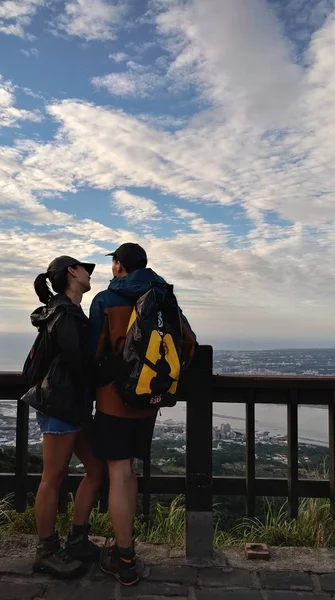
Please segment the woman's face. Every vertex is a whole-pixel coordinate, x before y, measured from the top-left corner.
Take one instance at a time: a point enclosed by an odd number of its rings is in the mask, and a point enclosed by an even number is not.
[[[77,283],[81,288],[83,292],[84,293],[90,290],[91,289],[91,285],[90,280],[91,278],[89,274],[86,270],[82,265],[77,265],[74,270]]]

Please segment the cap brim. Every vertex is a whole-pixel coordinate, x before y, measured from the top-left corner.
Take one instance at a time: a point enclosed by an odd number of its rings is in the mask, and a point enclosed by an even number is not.
[[[112,252],[105,255],[106,256],[115,256],[116,252]]]
[[[95,268],[96,264],[90,263],[78,263],[85,268],[85,270],[90,274],[88,275],[92,275],[93,272]]]

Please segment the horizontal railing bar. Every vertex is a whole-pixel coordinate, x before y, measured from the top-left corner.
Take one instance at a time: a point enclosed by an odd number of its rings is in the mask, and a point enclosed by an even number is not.
[[[213,375],[213,402],[219,402],[246,403],[245,395],[243,392],[246,388],[253,389],[255,394],[255,403],[280,404],[287,404],[287,399],[284,392],[291,389],[297,390],[297,404],[328,405],[332,402],[331,392],[335,389],[335,377],[319,376],[302,376],[270,375],[258,376],[237,374],[235,375]],[[26,385],[20,372],[0,372],[0,400],[17,400],[26,390]],[[304,392],[303,396],[299,396],[299,390]],[[271,391],[271,396],[268,395],[267,391]]]
[[[176,495],[185,493],[185,476],[157,476],[153,475],[151,478],[151,494]],[[231,496],[246,496],[246,479],[241,477],[213,477],[213,495]],[[258,497],[268,496],[269,497],[287,497],[288,493],[288,483],[287,479],[255,478],[255,495]],[[315,480],[303,479],[298,481],[297,490],[298,498],[329,498],[330,490],[329,480]],[[14,474],[10,473],[0,473],[0,490],[2,494],[7,494],[13,492],[14,486]],[[41,476],[38,474],[27,474],[27,492],[35,494],[39,485]],[[69,492],[75,492],[83,476],[79,474],[69,474],[67,480],[67,487]],[[138,480],[140,494],[143,490],[143,478],[139,476]]]
[[[259,376],[239,374],[227,375],[217,374],[212,376],[214,377],[214,387],[227,389],[230,388],[267,388],[289,389],[293,387],[297,389],[333,390],[335,386],[335,377],[325,376],[310,376],[294,375],[290,376],[286,375],[259,375]]]

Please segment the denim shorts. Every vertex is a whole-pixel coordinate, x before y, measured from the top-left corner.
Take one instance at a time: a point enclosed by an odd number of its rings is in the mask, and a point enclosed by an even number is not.
[[[81,427],[79,426],[74,426],[64,422],[56,418],[50,417],[38,411],[36,413],[36,419],[39,426],[42,434],[57,434],[59,435],[68,433],[72,433],[80,431]]]

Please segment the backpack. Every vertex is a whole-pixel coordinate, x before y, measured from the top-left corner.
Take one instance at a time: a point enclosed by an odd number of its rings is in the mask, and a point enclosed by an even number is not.
[[[127,406],[134,409],[146,409],[153,407],[174,406],[177,400],[176,396],[180,374],[183,366],[182,331],[180,312],[176,298],[173,292],[173,286],[165,283],[154,283],[150,289],[136,301],[129,322],[123,348],[116,355],[114,359],[114,382],[122,399]]]
[[[41,382],[47,371],[54,356],[54,352],[50,340],[50,335],[52,328],[57,321],[61,314],[59,310],[49,322],[39,326],[38,333],[25,361],[22,372],[30,388]]]

